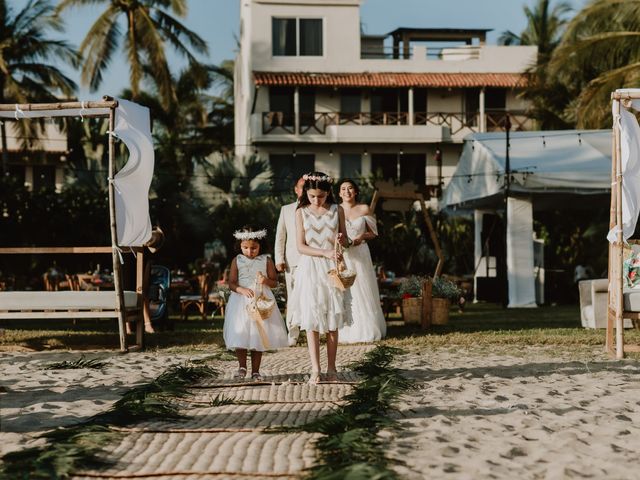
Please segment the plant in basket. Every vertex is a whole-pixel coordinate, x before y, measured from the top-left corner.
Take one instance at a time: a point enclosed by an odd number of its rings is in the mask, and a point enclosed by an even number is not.
[[[454,282],[443,277],[436,277],[432,284],[432,310],[431,323],[435,325],[444,325],[448,323],[449,315],[449,309],[452,302],[458,302],[463,293],[460,289]]]
[[[425,280],[425,277],[417,275],[411,275],[401,280],[398,291],[402,299],[402,310],[405,323],[410,324],[421,324],[422,320],[422,307],[423,303],[422,294],[422,287]]]

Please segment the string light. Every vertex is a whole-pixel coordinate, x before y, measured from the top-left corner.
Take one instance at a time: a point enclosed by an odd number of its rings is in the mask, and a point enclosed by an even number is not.
[[[366,148],[365,147],[363,154],[365,157],[368,156],[368,152]]]

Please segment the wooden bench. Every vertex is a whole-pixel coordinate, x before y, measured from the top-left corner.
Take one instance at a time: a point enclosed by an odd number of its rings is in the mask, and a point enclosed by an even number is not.
[[[115,291],[1,291],[0,296],[0,319],[41,318],[118,318],[117,300]],[[137,293],[132,291],[124,291],[124,297],[126,316],[139,314],[140,310]]]

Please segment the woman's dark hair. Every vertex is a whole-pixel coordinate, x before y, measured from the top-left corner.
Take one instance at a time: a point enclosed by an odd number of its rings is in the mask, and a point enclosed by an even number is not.
[[[313,172],[303,175],[304,182],[302,194],[298,202],[297,208],[301,208],[310,204],[307,193],[311,189],[318,189],[327,192],[326,204],[332,204],[336,203],[332,190],[333,180],[331,177],[324,173],[320,172]]]
[[[355,199],[357,200],[359,196],[360,192],[360,188],[354,180],[350,178],[343,178],[337,183],[338,193],[338,203],[342,203],[342,199],[339,194],[342,184],[347,183],[351,184],[354,190],[355,194]]]
[[[253,226],[249,225],[244,225],[233,233],[248,233],[257,232],[263,229],[261,228],[257,228]],[[266,236],[261,238],[251,238],[250,240],[254,241],[258,243],[260,247],[260,252],[263,253],[266,246]],[[244,239],[236,239],[234,246],[236,253],[241,253],[241,244]]]

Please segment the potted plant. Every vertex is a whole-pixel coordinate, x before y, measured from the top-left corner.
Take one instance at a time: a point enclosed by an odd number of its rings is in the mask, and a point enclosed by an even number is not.
[[[431,323],[435,325],[444,325],[448,323],[449,315],[449,309],[452,302],[457,302],[462,294],[460,288],[452,281],[442,277],[436,277],[432,284],[432,310]]]
[[[422,320],[422,308],[423,304],[422,295],[422,287],[424,280],[423,276],[411,275],[401,280],[398,291],[402,299],[402,313],[405,324],[421,324]]]

